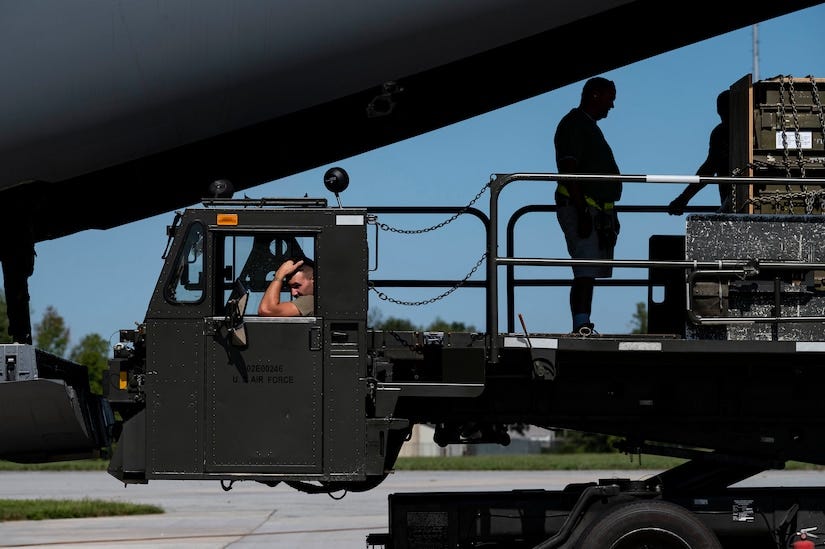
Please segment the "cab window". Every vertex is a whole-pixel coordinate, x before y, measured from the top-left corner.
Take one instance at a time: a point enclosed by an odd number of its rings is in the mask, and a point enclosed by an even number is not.
[[[224,260],[222,274],[223,278],[222,282],[224,290],[223,299],[224,303],[229,299],[235,279],[240,280],[250,293],[246,312],[249,317],[257,314],[258,306],[277,269],[285,260],[305,257],[314,260],[315,254],[315,240],[314,236],[287,233],[238,235],[233,233],[217,236],[222,247]],[[289,287],[285,286],[282,291],[289,292]]]
[[[204,296],[204,265],[203,243],[205,235],[204,226],[199,223],[193,223],[187,230],[184,244],[175,260],[171,276],[165,291],[167,301],[179,303],[195,303],[201,301]]]

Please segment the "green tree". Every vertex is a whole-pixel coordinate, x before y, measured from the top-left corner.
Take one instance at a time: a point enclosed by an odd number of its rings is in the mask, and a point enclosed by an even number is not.
[[[425,328],[416,325],[408,319],[397,318],[392,316],[384,319],[380,309],[374,308],[369,311],[367,321],[367,326],[372,329],[400,331],[432,331],[455,332],[473,332],[477,331],[475,327],[461,322],[449,322],[438,316]]]
[[[563,430],[553,451],[556,453],[616,453],[617,451],[612,444],[620,438],[617,437],[594,433],[588,433],[571,430]]]
[[[367,320],[366,324],[368,329],[373,329],[381,322],[382,316],[380,309],[376,308],[372,308],[368,310]]]
[[[394,317],[389,317],[385,320],[381,311],[376,308],[374,308],[369,311],[367,321],[367,325],[370,329],[394,331],[413,331],[420,330],[409,319],[401,319]]]
[[[108,367],[108,342],[98,334],[88,334],[81,339],[79,343],[72,348],[67,359],[87,367],[90,389],[94,394],[102,394],[102,383],[103,375]],[[70,331],[63,318],[54,307],[48,306],[45,311],[41,322],[35,325],[35,346],[42,350],[61,357],[65,356],[70,340]]]
[[[0,290],[0,343],[12,343],[12,339],[8,333],[8,325],[9,323],[7,313],[7,304],[4,293]]]
[[[385,320],[382,321],[375,327],[379,329],[391,331],[418,331],[419,329],[408,319],[402,319],[390,316]]]
[[[448,322],[437,316],[435,320],[431,323],[427,329],[429,331],[459,332],[475,332],[476,330],[475,326],[469,326],[462,322]]]
[[[53,306],[48,306],[44,312],[42,319],[40,323],[35,324],[35,346],[42,350],[61,357],[65,356],[70,338],[70,331],[63,318]]]
[[[94,333],[84,336],[78,344],[72,348],[68,359],[87,367],[91,392],[103,395],[102,384],[103,376],[108,367],[108,342],[103,337]]]
[[[648,333],[648,314],[646,309],[646,305],[643,301],[636,304],[636,312],[633,314],[632,319],[629,325],[632,334],[644,334]]]

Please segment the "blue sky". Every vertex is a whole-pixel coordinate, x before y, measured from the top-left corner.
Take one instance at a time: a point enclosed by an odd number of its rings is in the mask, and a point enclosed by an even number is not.
[[[556,172],[552,140],[557,121],[578,102],[582,81],[443,129],[245,191],[249,197],[324,197],[335,205],[335,197],[324,188],[321,177],[331,165],[343,167],[350,175],[350,187],[340,195],[344,206],[415,205],[466,206],[494,173]],[[706,155],[708,134],[719,119],[714,109],[717,93],[754,70],[753,29],[748,27],[602,74],[617,83],[616,106],[601,124],[623,174],[693,174]],[[39,322],[47,305],[56,308],[71,329],[71,346],[88,333],[97,333],[114,343],[118,329],[131,328],[142,321],[161,266],[166,240],[165,229],[175,214],[171,212],[107,231],[90,231],[38,244],[35,273],[30,280],[32,323]],[[410,236],[380,231],[378,268],[372,278],[464,278],[483,254],[485,243],[480,223],[471,216],[465,216],[439,230]],[[758,24],[758,76],[763,79],[781,75],[825,77],[825,47],[821,38],[825,22],[825,5],[821,5]],[[486,325],[482,290],[461,289],[431,305],[413,307],[393,304],[370,293],[370,307],[379,309],[382,316],[405,318],[424,326],[437,317],[482,328]],[[530,332],[567,332],[570,328],[566,288],[517,290],[515,310],[523,315]],[[616,259],[646,259],[650,234],[683,234],[685,219],[664,214],[624,214]],[[567,258],[562,237],[553,214],[533,214],[523,219],[516,234],[516,256]],[[637,302],[646,300],[646,289],[596,288],[593,319],[601,333],[626,333]],[[529,204],[552,203],[555,184],[548,182],[512,183],[503,191],[499,208],[504,220],[516,209]],[[682,190],[682,185],[628,183],[625,187],[621,205],[665,205]],[[402,229],[421,229],[439,223],[449,216],[380,216],[379,222]],[[385,288],[385,294],[402,301],[423,301],[437,296],[445,290],[434,288],[411,290]],[[569,277],[569,267],[522,271],[520,276]],[[706,187],[690,205],[715,205],[718,199],[716,188]],[[614,278],[642,278],[645,271],[617,268]],[[489,191],[474,206],[488,212]],[[501,304],[500,329],[506,324]],[[484,277],[484,266],[473,277]],[[551,55],[545,70],[553,70]]]

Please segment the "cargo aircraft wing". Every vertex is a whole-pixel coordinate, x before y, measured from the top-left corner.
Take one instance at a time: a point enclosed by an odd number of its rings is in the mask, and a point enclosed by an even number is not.
[[[27,211],[35,220],[36,241],[56,238],[91,228],[110,228],[200,202],[210,181],[226,177],[239,191],[427,132],[652,56],[820,3],[812,0],[756,1],[747,4],[703,0],[678,4],[650,0],[478,0],[395,2],[361,0],[357,2],[309,1],[226,2],[222,0],[140,2],[11,0],[0,5],[0,48],[4,77],[0,92],[0,197],[8,210]]]

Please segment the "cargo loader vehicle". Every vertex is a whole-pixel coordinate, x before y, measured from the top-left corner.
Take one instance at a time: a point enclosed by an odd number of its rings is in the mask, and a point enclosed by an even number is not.
[[[825,218],[823,206],[823,131],[795,139],[811,144],[804,179],[770,171],[770,153],[747,178],[637,175],[602,176],[543,173],[493,174],[483,190],[490,195],[486,214],[471,204],[460,207],[344,207],[339,197],[350,181],[344,169],[329,169],[324,182],[338,200],[331,206],[325,198],[232,198],[228,181],[215,182],[200,205],[177,213],[169,227],[163,265],[142,323],[121,332],[103,381],[104,395],[91,394],[84,367],[20,343],[1,346],[5,364],[0,373],[0,408],[4,422],[0,458],[24,463],[108,455],[110,475],[126,484],[173,480],[216,480],[225,490],[244,480],[315,494],[370,490],[385,480],[415,425],[432,425],[437,444],[509,443],[508,425],[519,424],[616,436],[625,452],[681,457],[684,463],[647,479],[598,479],[556,490],[392,494],[388,500],[389,530],[368,535],[366,545],[391,549],[470,548],[791,548],[812,547],[825,531],[825,487],[739,488],[733,485],[763,471],[784,468],[790,460],[825,466],[825,407],[818,396],[825,379]],[[739,201],[730,213],[688,208],[685,235],[651,235],[648,258],[608,260],[613,267],[645,269],[648,278],[623,282],[648,288],[648,334],[571,334],[531,332],[518,323],[513,297],[520,287],[556,285],[559,279],[518,279],[518,267],[570,267],[578,262],[567,258],[517,257],[512,250],[519,215],[554,211],[552,204],[530,205],[503,220],[499,214],[499,198],[505,187],[527,181],[561,182],[568,178],[619,179],[627,183],[734,183]],[[379,249],[382,214],[474,216],[484,227],[483,257],[463,280],[383,280],[370,277]],[[368,325],[369,295],[398,287],[483,289],[486,316],[483,330],[471,332],[386,331]],[[315,300],[313,316],[262,317],[256,307],[282,261],[306,258],[315,262]],[[618,213],[666,210],[620,204]],[[810,119],[822,120],[819,103]]]

